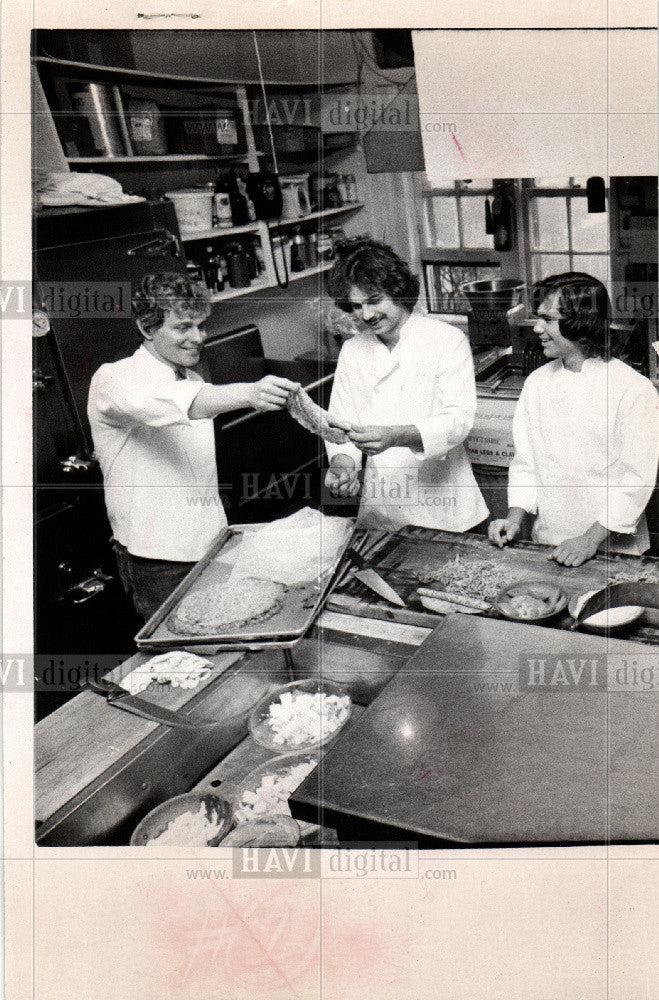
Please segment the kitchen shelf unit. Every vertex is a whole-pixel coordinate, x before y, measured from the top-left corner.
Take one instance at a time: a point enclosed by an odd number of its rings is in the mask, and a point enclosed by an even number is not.
[[[152,164],[163,163],[216,161],[235,162],[244,162],[247,158],[245,153],[230,154],[209,154],[193,153],[189,154],[179,153],[174,154],[146,155],[92,156],[80,156],[66,157],[68,163],[72,165],[91,165],[95,164],[102,165],[142,163],[148,163]],[[258,150],[256,155],[260,157],[266,155]]]
[[[245,162],[251,172],[258,172],[267,153],[257,149],[250,111],[250,95],[256,81],[244,80],[211,79],[130,69],[36,55],[34,62],[40,73],[50,79],[76,80],[146,88],[153,90],[155,100],[159,89],[163,94],[176,88],[182,92],[206,100],[231,95],[242,120],[244,150],[237,153],[212,154],[198,153],[170,153],[146,155],[88,156],[64,156],[71,167],[92,168],[97,165],[109,174],[142,164],[150,177],[149,187],[167,187],[166,173],[181,164],[189,164],[191,169],[207,166],[211,169],[222,163]],[[222,302],[279,286],[272,253],[269,229],[284,230],[334,217],[356,213],[366,207],[363,201],[356,201],[340,206],[314,211],[300,218],[252,222],[245,225],[211,229],[198,233],[185,232],[180,239],[184,246],[204,240],[218,240],[252,234],[260,240],[266,272],[246,288],[230,288],[213,295],[212,302]],[[314,267],[289,274],[289,282],[294,283],[306,277],[321,273],[331,267],[331,262],[321,261]],[[286,157],[287,170],[291,168],[291,161]],[[162,174],[164,184],[156,183]],[[197,178],[189,183],[200,183]],[[277,86],[290,84],[278,82]]]

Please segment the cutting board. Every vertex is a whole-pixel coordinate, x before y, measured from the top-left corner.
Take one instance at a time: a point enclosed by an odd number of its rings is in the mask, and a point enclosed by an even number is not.
[[[415,835],[471,844],[550,844],[656,840],[658,836],[659,781],[655,763],[659,753],[659,737],[656,726],[657,692],[615,691],[589,687],[589,667],[578,684],[565,685],[553,668],[556,657],[604,661],[607,655],[640,661],[657,660],[657,653],[642,644],[491,619],[453,615],[446,618],[336,744],[317,773],[310,775],[291,798],[303,811],[321,806],[331,825],[353,824],[354,839],[366,832],[354,824],[375,824],[400,831],[401,839],[414,839]],[[526,666],[529,657],[546,658],[545,683],[528,689]]]

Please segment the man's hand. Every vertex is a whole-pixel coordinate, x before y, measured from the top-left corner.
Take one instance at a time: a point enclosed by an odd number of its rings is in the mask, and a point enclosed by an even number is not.
[[[419,450],[423,447],[421,437],[417,427],[413,425],[387,425],[385,426],[353,426],[349,433],[350,440],[366,455],[375,455],[383,452],[393,447],[407,447],[412,449]]]
[[[300,389],[300,384],[287,379],[271,375],[267,375],[259,381],[249,385],[250,397],[250,405],[255,409],[261,411],[271,411],[281,409],[286,405],[289,393]]]
[[[599,547],[608,535],[609,531],[597,522],[581,535],[566,540],[556,547],[548,557],[563,565],[575,567],[594,557]]]
[[[345,498],[355,496],[359,493],[360,487],[359,472],[352,457],[344,454],[338,454],[333,457],[325,478],[325,484],[333,496]]]
[[[504,519],[498,519],[491,521],[488,527],[488,536],[491,543],[497,545],[500,549],[507,544],[513,542],[520,532],[524,511],[520,508],[512,508]]]

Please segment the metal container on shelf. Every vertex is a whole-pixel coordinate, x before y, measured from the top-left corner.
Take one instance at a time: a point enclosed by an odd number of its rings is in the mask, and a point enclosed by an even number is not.
[[[297,230],[293,236],[291,242],[291,257],[290,268],[292,272],[301,272],[305,270],[307,266],[307,241],[305,236]]]
[[[317,234],[317,240],[316,245],[318,262],[320,263],[332,260],[334,256],[334,245],[331,234],[328,232],[322,231]]]

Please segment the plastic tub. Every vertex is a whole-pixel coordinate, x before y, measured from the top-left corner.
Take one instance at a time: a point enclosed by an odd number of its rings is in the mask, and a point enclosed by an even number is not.
[[[287,796],[274,802],[271,807],[262,809],[255,808],[254,804],[243,800],[244,793],[257,793],[264,780],[272,776],[278,784],[290,777],[292,770],[300,764],[304,764],[307,773],[300,777],[297,787],[318,764],[320,757],[318,752],[309,752],[305,753],[290,753],[275,757],[251,771],[240,783],[231,799],[232,818],[236,826],[273,817],[290,816]],[[291,788],[288,794],[292,794],[295,788]]]
[[[213,201],[213,193],[208,190],[197,188],[189,188],[165,192],[167,198],[173,202],[179,227],[182,235],[206,232],[212,229],[213,215],[212,211]]]

